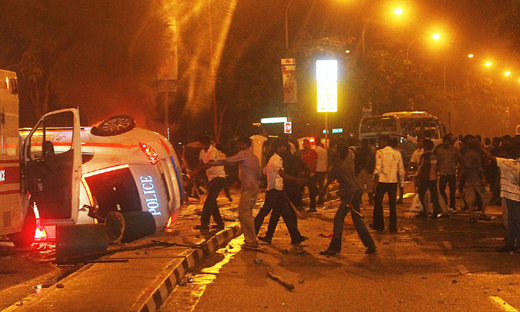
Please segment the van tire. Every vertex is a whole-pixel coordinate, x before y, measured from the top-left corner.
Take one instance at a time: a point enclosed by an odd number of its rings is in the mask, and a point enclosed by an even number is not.
[[[110,136],[122,134],[127,132],[131,130],[136,127],[135,121],[131,116],[125,115],[117,115],[104,120],[100,124],[96,126],[91,129],[91,134],[99,136]]]
[[[9,235],[9,239],[12,241],[15,246],[20,248],[27,247],[31,246],[34,241],[34,237],[36,229],[36,219],[32,202],[28,209],[24,224],[21,232]]]

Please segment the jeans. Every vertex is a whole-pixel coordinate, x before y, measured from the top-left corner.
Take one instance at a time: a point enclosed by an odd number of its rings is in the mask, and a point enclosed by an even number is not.
[[[420,181],[418,187],[418,192],[421,202],[423,206],[423,213],[426,214],[428,213],[428,206],[426,202],[425,201],[425,195],[427,190],[430,190],[431,198],[432,203],[433,201],[433,215],[435,216],[440,213],[441,213],[441,209],[439,204],[437,188],[437,180],[430,180],[426,181]]]
[[[351,211],[351,215],[354,225],[359,237],[363,243],[365,247],[373,247],[375,246],[374,242],[369,233],[362,218],[359,213],[360,209],[360,204],[362,192],[358,192],[360,193],[354,195],[352,202],[352,207],[347,207],[350,198],[346,196],[341,196],[341,203],[335,215],[334,220],[333,236],[329,246],[328,250],[339,253],[341,250],[342,233],[344,225],[344,221],[347,214],[350,209],[355,211]]]
[[[306,185],[308,187],[310,202],[309,208],[311,209],[315,209],[316,207],[316,197],[318,192],[317,187],[317,180],[315,174],[314,176],[310,176]]]
[[[257,245],[256,234],[255,229],[254,218],[252,214],[252,210],[256,202],[258,191],[247,189],[242,189],[240,197],[239,208],[239,220],[241,224],[242,232],[244,233],[245,241],[245,245]]]
[[[272,211],[267,231],[265,236],[270,239],[272,239],[278,223],[280,216],[282,216],[291,237],[291,242],[300,242],[302,237],[297,228],[297,220],[295,212],[288,205],[283,191],[272,189],[266,192],[264,205],[260,210],[254,220],[255,226],[255,232],[258,233],[265,217],[271,211]]]
[[[225,178],[217,177],[208,182],[208,191],[206,199],[202,210],[201,219],[201,225],[205,226],[210,224],[210,217],[213,216],[213,220],[220,226],[224,225],[217,203],[217,198],[225,183]]]
[[[374,229],[381,231],[384,229],[384,223],[383,208],[382,204],[385,193],[388,193],[389,201],[390,218],[389,227],[389,231],[397,231],[397,216],[396,209],[397,183],[388,183],[378,182],[376,189],[375,198],[375,203],[373,213],[373,225]]]
[[[318,200],[317,204],[321,206],[324,202],[324,196],[321,191],[322,191],[323,188],[325,183],[325,179],[327,174],[327,172],[317,172],[315,176],[317,181],[318,191],[319,197],[318,195]]]
[[[446,185],[449,185],[450,195],[449,207],[451,208],[455,208],[455,204],[456,182],[456,176],[454,175],[440,175],[439,182],[439,190],[440,194],[448,205],[448,201],[446,193]]]
[[[508,214],[508,236],[506,240],[506,244],[511,247],[514,247],[516,241],[520,246],[520,202],[505,198]]]

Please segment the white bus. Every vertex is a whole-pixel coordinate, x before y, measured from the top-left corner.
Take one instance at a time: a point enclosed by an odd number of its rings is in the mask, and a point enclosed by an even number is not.
[[[425,133],[429,133],[430,138],[437,142],[442,139],[443,134],[443,130],[439,121],[436,117],[424,111],[404,111],[402,112],[394,112],[386,113],[380,116],[366,117],[361,119],[359,127],[359,139],[367,139],[371,143],[375,143],[378,137],[382,135],[387,135],[394,138],[397,138],[402,145],[403,149],[407,154],[411,154],[415,148],[417,138],[425,136]]]

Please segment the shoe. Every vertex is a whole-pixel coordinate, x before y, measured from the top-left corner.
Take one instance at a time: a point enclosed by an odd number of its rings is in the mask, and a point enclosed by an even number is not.
[[[209,230],[210,228],[210,226],[208,225],[204,225],[200,224],[202,225],[198,225],[194,227],[194,229],[203,230]]]
[[[481,220],[490,221],[493,219],[489,216],[484,214],[481,214],[479,218]]]
[[[415,218],[427,218],[427,214],[422,212],[417,214],[416,213]]]
[[[301,237],[298,241],[294,242],[291,242],[291,244],[296,245],[298,245],[305,241],[309,239],[309,238],[305,236],[301,236]]]
[[[458,210],[456,208],[452,207],[451,207],[448,209],[452,212],[456,212]]]
[[[339,252],[332,251],[327,249],[327,250],[320,251],[319,254],[321,255],[328,256],[332,256],[338,254]]]
[[[367,248],[365,252],[365,254],[375,254],[377,252],[377,248],[374,246]]]
[[[430,220],[431,219],[435,220],[439,218],[439,214],[435,213],[434,213],[430,216]]]
[[[306,211],[308,212],[317,212],[316,208],[311,208]]]
[[[271,244],[272,240],[273,239],[264,236],[262,237],[258,237],[257,239],[264,242],[268,244]]]
[[[496,252],[504,253],[508,252],[506,253],[512,253],[514,252],[514,248],[512,246],[506,245],[496,250]]]
[[[475,218],[470,218],[469,222],[470,220],[470,223],[477,223],[477,219]]]
[[[212,229],[217,229],[221,230],[225,229],[225,225],[223,224],[219,224],[211,226]]]
[[[377,231],[382,232],[383,230],[384,229],[380,229],[374,228],[376,227],[372,224],[369,224],[369,228],[370,228]]]
[[[442,213],[437,216],[440,218],[449,218],[450,216],[451,215],[444,213]]]

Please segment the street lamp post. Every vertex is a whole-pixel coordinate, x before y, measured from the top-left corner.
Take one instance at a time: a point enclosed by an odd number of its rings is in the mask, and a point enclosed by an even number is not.
[[[406,61],[409,62],[409,51],[411,46],[417,39],[417,38],[413,40],[412,40],[408,46],[407,48],[406,55]]]
[[[288,29],[288,10],[290,5],[293,1],[294,0],[289,0],[289,1],[286,7],[285,14],[285,32],[286,50],[290,49],[289,48]]]

